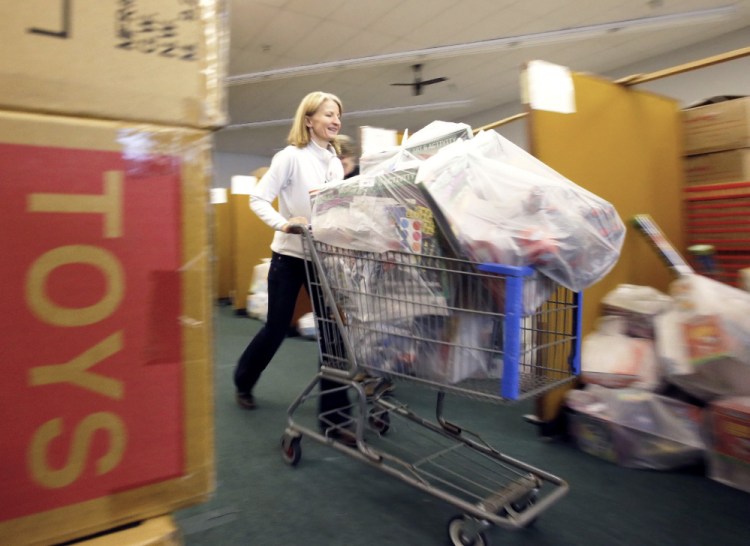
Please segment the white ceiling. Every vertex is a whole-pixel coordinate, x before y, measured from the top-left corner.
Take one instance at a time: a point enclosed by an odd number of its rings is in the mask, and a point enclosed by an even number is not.
[[[519,70],[525,61],[539,59],[566,66],[576,71],[602,74],[750,26],[750,0],[303,0],[230,0],[230,51],[228,101],[230,125],[216,133],[215,148],[220,152],[252,154],[269,157],[284,145],[290,123],[300,99],[309,91],[322,90],[339,95],[344,105],[344,133],[356,137],[360,125],[415,131],[434,120],[455,121],[484,118],[487,124],[499,119],[498,107],[519,101]],[[716,20],[611,32],[604,35],[579,35],[576,39],[531,46],[509,44],[490,52],[445,55],[442,46],[492,40],[719,7],[735,6],[731,16]],[[263,72],[344,60],[358,60],[355,67],[319,69],[313,74],[261,78]],[[412,81],[412,64],[423,63],[422,78],[448,77],[448,81],[426,87],[422,95],[414,96],[410,88],[389,84]],[[454,107],[409,111],[413,106],[456,103]],[[381,56],[405,52],[414,52],[394,61]],[[378,63],[362,64],[362,57]],[[389,113],[366,112],[391,109]]]

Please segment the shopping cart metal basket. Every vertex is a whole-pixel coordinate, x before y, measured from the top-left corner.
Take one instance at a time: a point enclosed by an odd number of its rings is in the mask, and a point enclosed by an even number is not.
[[[282,455],[291,466],[300,462],[302,436],[322,442],[456,506],[462,513],[448,523],[448,534],[453,545],[487,545],[485,531],[494,525],[511,530],[526,527],[569,490],[565,480],[499,452],[475,434],[447,420],[443,413],[445,396],[452,394],[503,404],[534,396],[573,380],[580,373],[581,295],[558,285],[529,268],[475,263],[460,259],[396,252],[374,253],[344,249],[316,241],[308,229],[300,227],[310,262],[308,282],[316,313],[321,363],[318,373],[289,407],[287,427],[282,437]],[[296,416],[304,402],[321,395],[317,386],[321,378],[350,393],[351,406],[316,415],[324,429],[304,425]],[[423,418],[387,392],[386,385],[409,381],[437,391],[436,420]],[[340,441],[343,432],[357,443]]]

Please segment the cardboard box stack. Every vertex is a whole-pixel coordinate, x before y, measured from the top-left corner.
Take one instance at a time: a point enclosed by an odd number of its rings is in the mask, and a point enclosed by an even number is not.
[[[710,245],[714,248],[718,279],[739,287],[738,271],[750,266],[750,140],[750,97],[719,97],[683,111],[685,142],[685,196],[686,222],[689,245]]]
[[[132,525],[126,525],[121,529],[72,543],[70,546],[180,546],[184,544],[182,534],[173,518],[169,515],[154,517]]]
[[[713,479],[722,483],[750,492],[750,396],[739,396],[720,399],[711,404],[709,416],[711,444],[708,460],[708,475]]]
[[[0,220],[4,312],[1,316],[4,371],[0,380],[0,412],[5,418],[0,434],[0,543],[6,545],[50,544],[68,541],[163,515],[205,500],[214,489],[210,266],[207,210],[211,171],[211,133],[225,122],[222,82],[225,68],[226,9],[223,1],[149,0],[81,0],[77,2],[5,2],[0,9],[0,32],[13,47],[0,50],[0,166],[5,182],[0,188],[5,211]]]

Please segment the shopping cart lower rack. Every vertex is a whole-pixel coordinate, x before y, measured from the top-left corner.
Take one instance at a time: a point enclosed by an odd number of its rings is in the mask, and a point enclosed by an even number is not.
[[[308,283],[316,314],[321,363],[320,370],[289,408],[288,423],[282,439],[282,456],[293,466],[300,461],[302,436],[319,441],[456,506],[462,513],[448,523],[448,534],[453,545],[487,545],[485,531],[494,525],[508,529],[525,528],[569,490],[565,480],[503,454],[474,434],[447,420],[443,414],[445,395],[452,394],[498,403],[510,403],[539,394],[573,380],[580,372],[580,295],[560,286],[532,269],[397,252],[377,253],[348,250],[318,242],[303,228],[303,239],[309,256]],[[422,385],[437,391],[436,418],[430,422],[388,394],[387,386],[400,381]],[[339,390],[354,393],[351,405],[316,414],[320,428],[305,426],[294,418],[302,403],[321,396],[320,379],[327,385],[324,394]]]

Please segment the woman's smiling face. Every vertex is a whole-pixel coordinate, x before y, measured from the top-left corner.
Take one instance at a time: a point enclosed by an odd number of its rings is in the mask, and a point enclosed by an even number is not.
[[[314,114],[306,116],[306,124],[310,132],[311,139],[321,146],[326,147],[334,138],[338,133],[341,127],[341,114],[338,105],[335,101],[329,99],[323,102]]]

